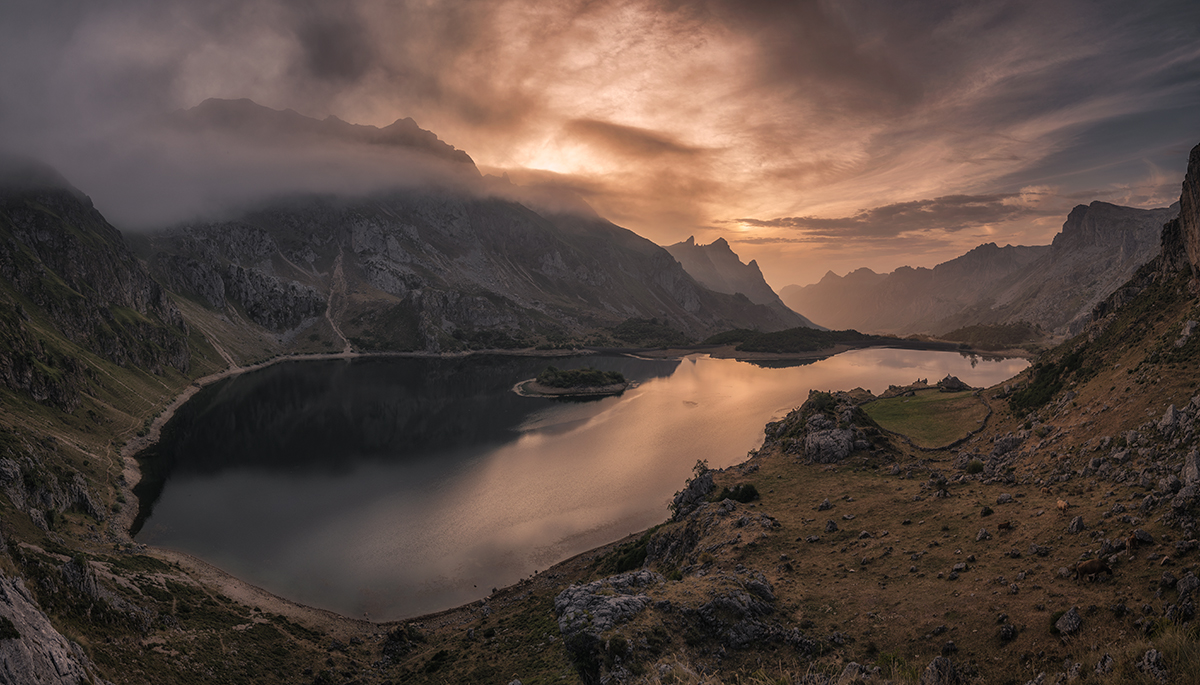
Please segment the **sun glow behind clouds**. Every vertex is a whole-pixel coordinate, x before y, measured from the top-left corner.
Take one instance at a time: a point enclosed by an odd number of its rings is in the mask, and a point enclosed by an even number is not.
[[[144,117],[216,97],[250,99],[271,107],[383,126],[406,116],[472,156],[480,166],[521,179],[560,183],[583,195],[600,213],[664,245],[693,235],[706,242],[738,225],[735,249],[758,262],[776,286],[862,265],[886,271],[902,263],[928,265],[971,248],[972,235],[1047,243],[1073,203],[1100,199],[1149,207],[1174,199],[1187,150],[1200,138],[1200,53],[1195,44],[1200,4],[1187,0],[1140,4],[1108,0],[873,2],[866,0],[743,3],[735,0],[483,0],[438,2],[354,0],[333,4],[264,0],[64,2],[46,6],[20,0],[0,8],[0,145],[48,159],[70,178],[121,176],[105,163],[106,150],[126,147],[113,130],[136,137]],[[1034,212],[951,231],[935,223],[872,242],[769,225],[783,217],[847,218],[888,206],[955,195],[1011,195],[1036,185],[1046,193]]]

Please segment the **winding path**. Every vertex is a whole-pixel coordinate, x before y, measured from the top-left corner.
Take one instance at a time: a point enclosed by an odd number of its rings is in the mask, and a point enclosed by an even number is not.
[[[340,290],[343,295],[343,310],[345,305],[347,288],[343,268],[343,248],[339,245],[339,252],[334,264],[327,307],[325,313],[325,318],[334,332],[343,342],[342,354],[349,355],[352,351],[352,346],[335,321],[334,298]]]

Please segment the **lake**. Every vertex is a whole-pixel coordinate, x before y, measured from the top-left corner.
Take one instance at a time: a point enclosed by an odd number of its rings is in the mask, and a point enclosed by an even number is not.
[[[199,391],[165,427],[162,440],[141,455],[143,479],[136,489],[142,508],[134,533],[139,542],[185,551],[285,598],[349,615],[382,620],[400,619],[467,603],[573,555],[664,521],[670,496],[682,487],[698,458],[717,469],[739,463],[762,442],[764,425],[803,403],[810,389],[849,389],[860,386],[876,392],[925,377],[932,383],[950,373],[975,386],[988,386],[1013,376],[1028,364],[1023,358],[987,362],[953,353],[876,348],[854,351],[811,363],[773,368],[697,354],[677,361],[598,355],[548,359],[484,355],[447,359],[376,357],[350,360],[286,362],[220,381]],[[620,396],[580,402],[517,396],[511,388],[550,365],[620,371],[638,384]]]

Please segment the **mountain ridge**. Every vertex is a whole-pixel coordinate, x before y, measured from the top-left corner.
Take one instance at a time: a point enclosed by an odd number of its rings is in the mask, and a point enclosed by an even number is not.
[[[816,285],[785,287],[780,294],[791,306],[821,313],[835,321],[835,326],[901,334],[919,333],[940,334],[971,325],[1027,323],[1059,338],[1076,333],[1087,323],[1092,308],[1157,253],[1162,225],[1178,212],[1177,206],[1148,210],[1129,208],[1098,201],[1073,208],[1050,246],[999,246],[989,242],[931,269],[902,267],[888,274],[863,274],[861,269],[841,278],[830,272]]]

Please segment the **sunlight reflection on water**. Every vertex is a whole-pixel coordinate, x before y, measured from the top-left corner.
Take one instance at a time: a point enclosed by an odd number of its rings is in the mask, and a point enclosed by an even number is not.
[[[698,458],[717,468],[736,464],[761,443],[763,426],[803,402],[810,389],[848,389],[858,386],[877,392],[924,377],[933,382],[950,373],[977,387],[998,383],[1026,367],[1026,360],[972,361],[956,353],[871,348],[791,368],[764,368],[746,363],[694,355],[679,362],[643,361],[620,357],[593,357],[551,360],[563,368],[587,365],[621,370],[641,383],[624,395],[581,404],[518,396],[508,391],[517,380],[531,376],[546,360],[499,360],[481,372],[427,360],[409,360],[403,388],[375,366],[296,364],[267,380],[247,376],[213,394],[212,405],[228,412],[221,437],[204,427],[215,411],[201,410],[168,450],[179,455],[138,537],[139,541],[190,552],[277,594],[312,605],[376,619],[401,618],[469,602],[565,558],[664,520],[668,499],[683,483]],[[346,416],[324,431],[316,452],[297,459],[313,439],[261,460],[254,449],[240,454],[241,444],[268,430],[286,442],[288,430],[279,423],[297,412],[311,412],[313,417]],[[360,439],[354,421],[367,415],[380,441],[341,453],[334,430],[347,430],[346,444]],[[409,390],[421,401],[398,409],[389,404]],[[429,373],[421,364],[442,365],[438,383],[424,382]],[[260,406],[282,393],[289,397],[285,409]],[[446,439],[473,429],[479,433],[445,448]],[[290,385],[291,375],[309,375],[300,391]],[[192,450],[185,441],[199,435],[209,442]],[[458,374],[473,381],[457,388]]]

